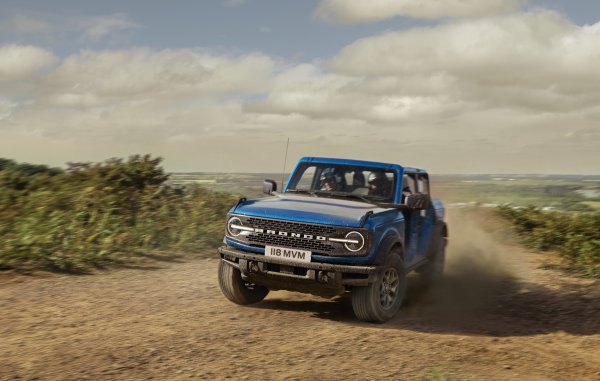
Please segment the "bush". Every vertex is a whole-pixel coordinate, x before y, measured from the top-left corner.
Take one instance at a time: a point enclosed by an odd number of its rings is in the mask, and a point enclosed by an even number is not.
[[[600,213],[581,213],[545,212],[533,207],[517,209],[507,206],[499,207],[500,214],[509,220],[523,243],[532,248],[539,250],[556,250],[564,259],[568,265],[589,276],[600,279]]]
[[[138,254],[156,251],[199,251],[214,247],[221,241],[225,214],[235,200],[234,196],[201,189],[180,190],[169,187],[166,183],[168,176],[160,166],[161,159],[137,155],[126,160],[111,159],[101,163],[70,163],[66,170],[19,163],[0,158],[0,268],[41,267],[67,271],[114,262],[126,261]]]

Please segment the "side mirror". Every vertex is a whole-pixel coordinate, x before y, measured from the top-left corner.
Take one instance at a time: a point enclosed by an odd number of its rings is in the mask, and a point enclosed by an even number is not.
[[[427,194],[419,193],[414,193],[416,194],[411,194],[407,196],[405,202],[407,206],[409,209],[418,210],[427,209],[429,205],[429,197]]]
[[[268,195],[272,195],[274,191],[275,193],[277,190],[277,183],[273,180],[265,179],[263,182],[263,193],[267,194]]]

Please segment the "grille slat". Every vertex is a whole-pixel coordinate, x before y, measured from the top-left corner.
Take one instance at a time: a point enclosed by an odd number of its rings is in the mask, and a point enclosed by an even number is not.
[[[250,225],[254,227],[259,228],[288,231],[293,231],[297,233],[310,234],[322,236],[329,236],[336,232],[336,228],[331,226],[301,223],[287,221],[263,219],[252,217],[247,220]]]
[[[267,230],[291,232],[316,236],[329,237],[333,236],[336,232],[336,228],[331,226],[310,224],[257,218],[249,218],[247,221],[250,226]],[[252,233],[248,237],[249,241],[254,244],[290,247],[324,253],[330,253],[335,250],[335,246],[328,242],[324,241],[294,238],[271,234]]]

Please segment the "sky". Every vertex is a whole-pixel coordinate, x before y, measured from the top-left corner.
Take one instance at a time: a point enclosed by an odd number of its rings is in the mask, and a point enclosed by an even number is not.
[[[145,153],[163,157],[167,171],[279,172],[283,165],[286,141],[289,137],[288,169],[301,156],[341,157],[394,163],[426,169],[433,173],[483,173],[600,174],[600,1],[586,0],[384,0],[356,1],[337,0],[73,1],[1,1],[0,6],[0,157],[59,166],[69,162],[94,161]]]

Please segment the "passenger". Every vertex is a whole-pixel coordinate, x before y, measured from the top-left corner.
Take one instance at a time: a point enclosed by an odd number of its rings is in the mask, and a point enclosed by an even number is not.
[[[362,188],[364,188],[366,185],[365,177],[362,171],[356,170],[353,175],[353,180],[352,185],[353,189]]]
[[[407,175],[404,175],[403,178],[403,185],[402,194],[403,202],[406,202],[406,198],[413,193],[410,187],[409,178]]]
[[[390,197],[390,190],[391,186],[390,182],[385,173],[381,172],[371,172],[368,177],[369,189],[369,195],[378,196],[388,198]]]

